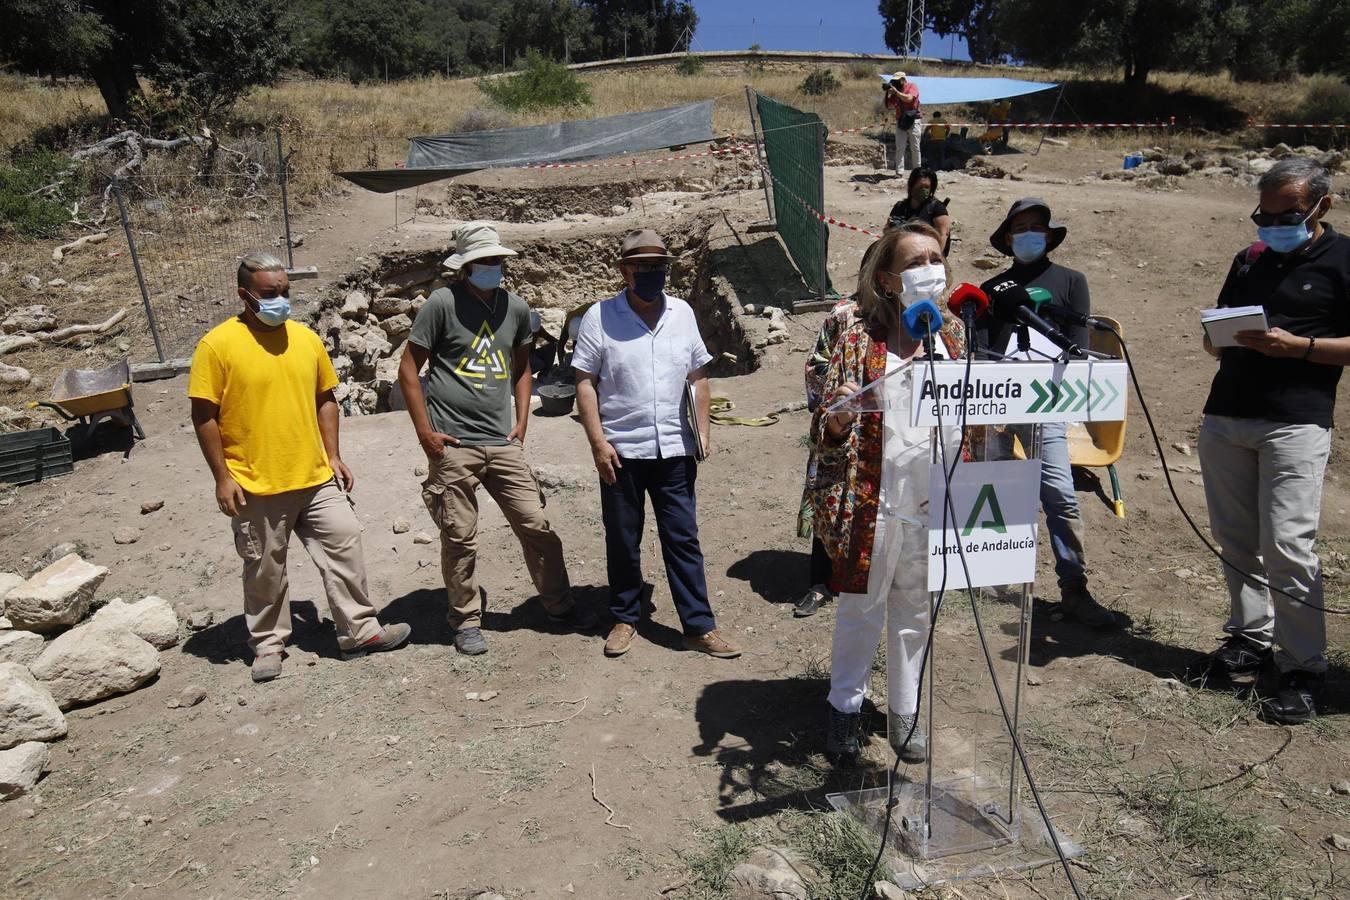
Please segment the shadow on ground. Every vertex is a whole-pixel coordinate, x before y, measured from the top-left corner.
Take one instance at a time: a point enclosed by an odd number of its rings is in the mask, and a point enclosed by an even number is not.
[[[824,757],[828,680],[824,677],[805,676],[796,678],[720,681],[704,687],[694,710],[699,727],[700,743],[691,750],[695,756],[712,758],[721,768],[717,814],[727,821],[737,821],[770,816],[787,809],[826,809],[828,794],[885,784],[886,767],[866,759],[855,769],[836,770]],[[884,742],[885,716],[876,714],[868,705],[865,709],[872,742]]]
[[[769,603],[791,603],[801,596],[809,584],[810,557],[808,553],[776,549],[755,550],[744,558],[732,564],[727,570],[727,576],[747,583],[752,591]]]

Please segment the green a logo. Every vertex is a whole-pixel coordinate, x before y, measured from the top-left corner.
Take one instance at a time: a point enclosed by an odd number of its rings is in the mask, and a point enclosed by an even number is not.
[[[993,484],[985,484],[981,489],[976,499],[969,517],[962,532],[963,537],[969,537],[977,525],[982,511],[987,504],[989,518],[978,523],[979,528],[991,530],[1000,534],[1006,534],[1007,528]]]

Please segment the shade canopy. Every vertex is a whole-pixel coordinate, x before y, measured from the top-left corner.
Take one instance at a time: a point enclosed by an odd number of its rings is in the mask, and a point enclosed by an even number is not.
[[[932,106],[995,101],[1040,92],[1058,87],[1058,83],[1047,83],[996,77],[907,76],[907,81],[915,84],[919,90],[920,101],[923,106]],[[892,74],[881,74],[882,80],[888,84],[892,79]]]

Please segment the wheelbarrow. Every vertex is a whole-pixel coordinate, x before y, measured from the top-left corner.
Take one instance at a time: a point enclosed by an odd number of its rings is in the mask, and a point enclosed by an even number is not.
[[[86,428],[85,435],[87,440],[101,422],[110,421],[131,428],[138,439],[145,440],[145,434],[134,412],[128,361],[124,359],[105,368],[96,370],[75,369],[63,370],[53,386],[50,400],[31,403],[30,408],[40,406],[55,410],[65,421],[77,421]]]

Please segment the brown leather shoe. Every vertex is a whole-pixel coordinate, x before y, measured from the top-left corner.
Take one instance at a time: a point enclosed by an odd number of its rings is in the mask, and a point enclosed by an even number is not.
[[[624,654],[630,649],[636,630],[633,625],[622,622],[616,622],[611,629],[604,645],[604,654],[608,657],[618,657]]]
[[[694,636],[685,635],[683,639],[683,645],[686,649],[702,652],[714,657],[727,659],[739,657],[743,653],[741,649],[722,637],[718,631],[715,629],[702,635]]]

